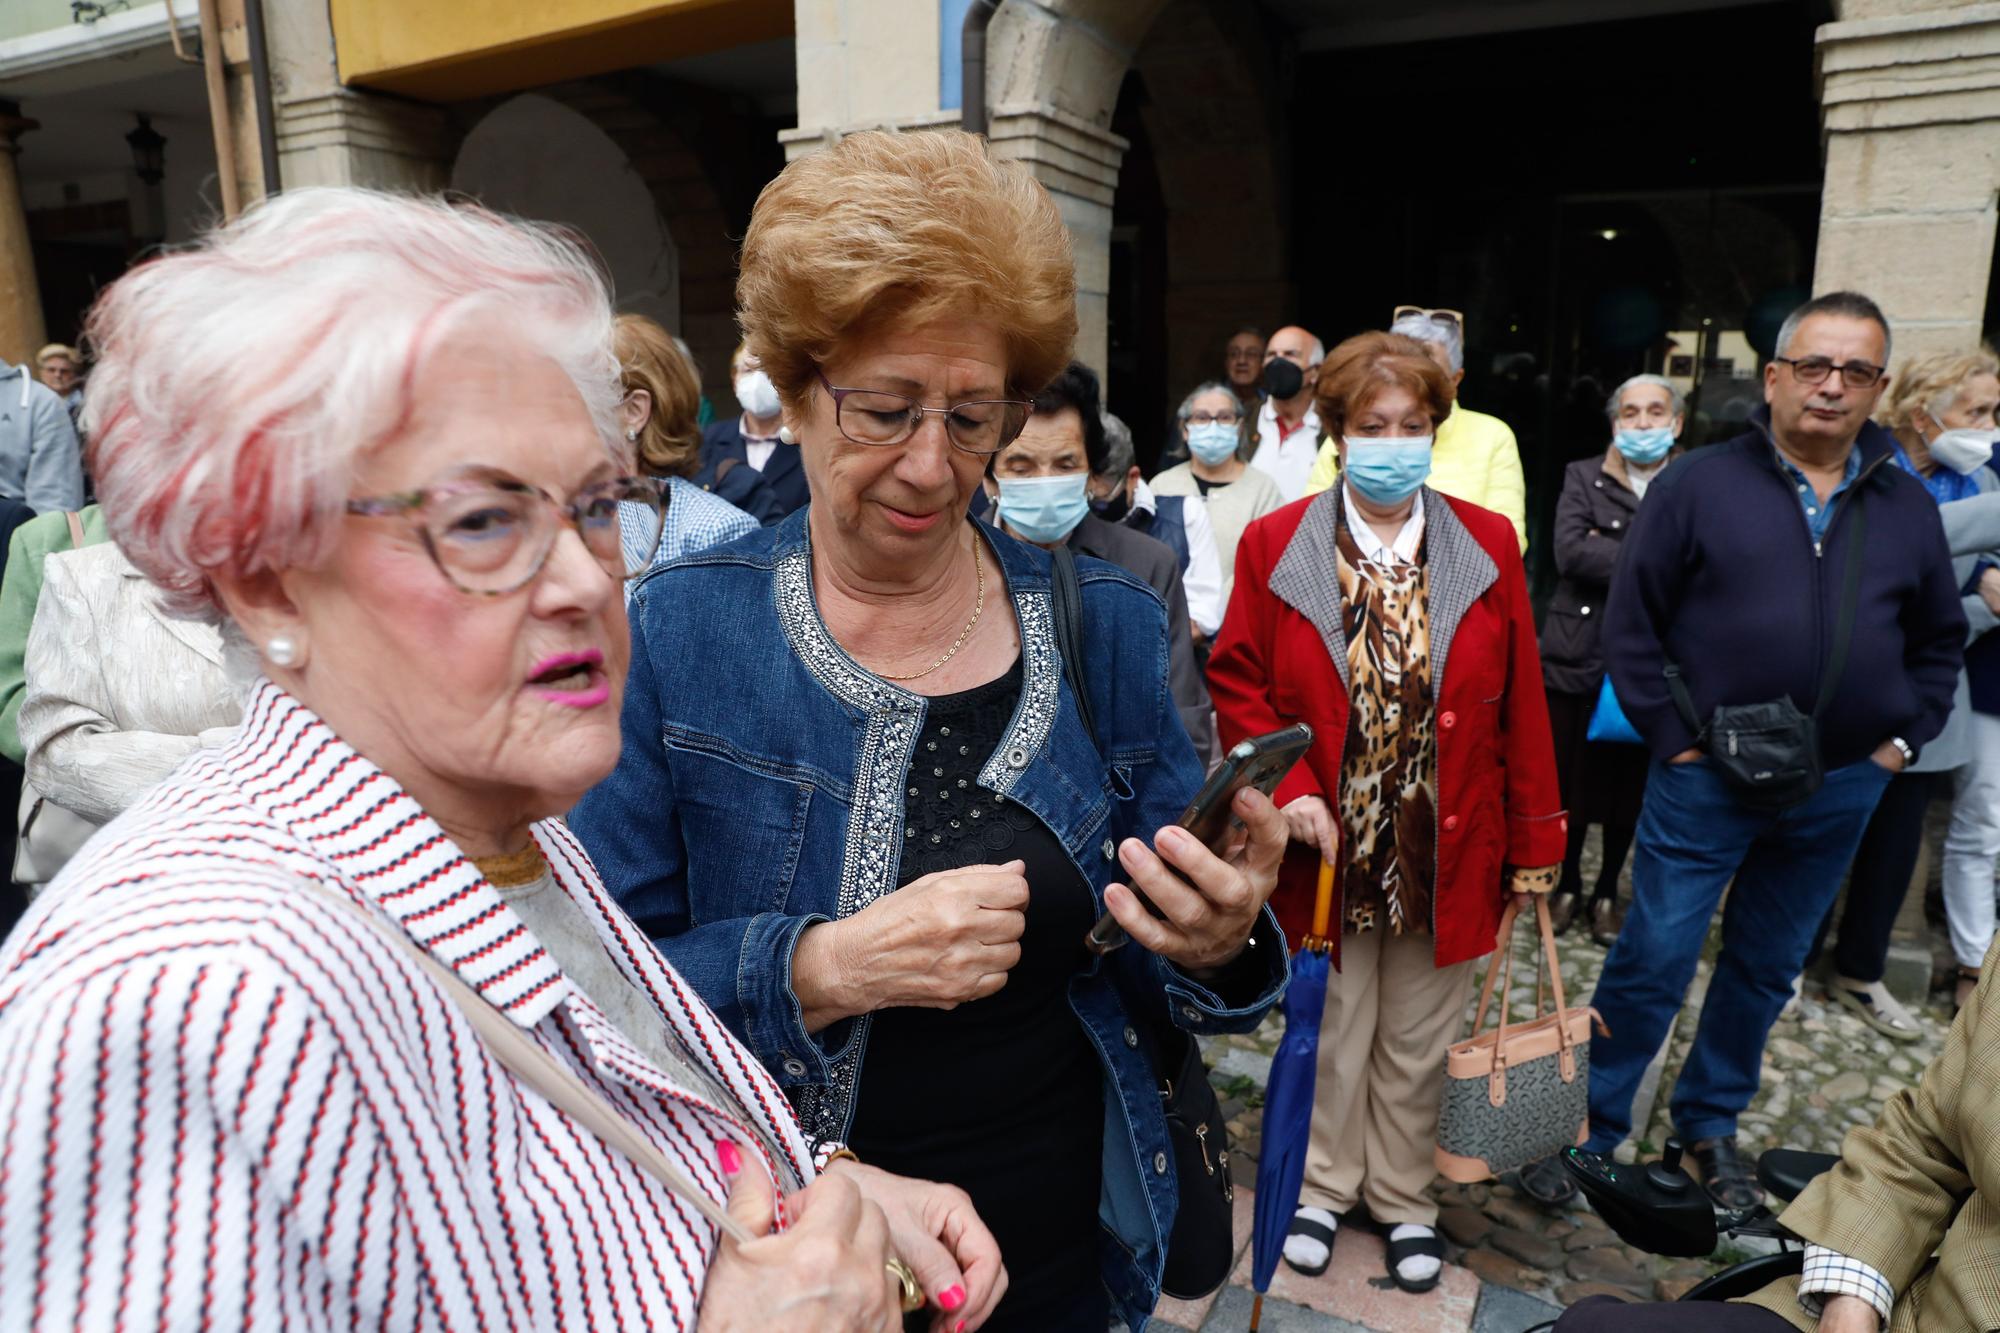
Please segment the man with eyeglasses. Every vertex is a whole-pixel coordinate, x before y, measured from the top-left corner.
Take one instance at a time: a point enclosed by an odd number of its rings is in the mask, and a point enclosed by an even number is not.
[[[1951,706],[1967,627],[1937,507],[1917,478],[1893,465],[1891,435],[1868,419],[1887,380],[1891,333],[1880,309],[1864,295],[1838,291],[1806,303],[1785,320],[1748,433],[1676,460],[1651,485],[1620,555],[1602,638],[1617,696],[1654,755],[1636,834],[1633,907],[1603,970],[1594,1003],[1611,1031],[1591,1045],[1589,1151],[1608,1154],[1632,1131],[1632,1096],[1682,1002],[1725,888],[1722,941],[1695,1038],[1672,1095],[1671,1116],[1710,1194],[1722,1208],[1745,1208],[1762,1198],[1749,1162],[1737,1152],[1737,1119],[1759,1087],[1764,1045],[1883,788],[1941,728]],[[1764,793],[1781,756],[1816,761],[1824,779]],[[1772,726],[1760,733],[1739,710],[1755,705]]]
[[[1524,474],[1515,432],[1501,419],[1454,402],[1451,413],[1436,427],[1432,449],[1432,468],[1427,484],[1439,492],[1500,513],[1514,525],[1523,555],[1528,547]],[[1396,307],[1389,331],[1415,339],[1452,380],[1455,392],[1464,379],[1464,317],[1459,311],[1406,305]],[[1321,448],[1304,492],[1309,495],[1331,488],[1338,474],[1338,452],[1330,439]]]

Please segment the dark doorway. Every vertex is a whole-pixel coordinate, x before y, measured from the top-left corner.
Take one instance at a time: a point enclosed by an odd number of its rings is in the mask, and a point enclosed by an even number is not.
[[[1114,204],[1109,271],[1107,376],[1107,408],[1132,430],[1137,461],[1145,474],[1152,474],[1165,440],[1167,424],[1167,218],[1160,180],[1143,114],[1148,94],[1142,76],[1132,72],[1123,80],[1112,129],[1131,143],[1121,164]]]
[[[1814,26],[1827,16],[1819,3],[1767,3],[1684,15],[1300,56],[1298,88],[1314,90],[1318,130],[1301,134],[1295,226],[1304,319],[1329,345],[1358,330],[1383,327],[1398,302],[1463,309],[1469,330],[1463,401],[1508,420],[1519,440],[1528,487],[1531,577],[1543,585],[1552,577],[1547,534],[1565,463],[1607,447],[1603,396],[1630,373],[1678,370],[1700,394],[1694,441],[1741,421],[1745,375],[1755,374],[1756,335],[1808,288],[1815,246],[1821,169],[1813,72]]]

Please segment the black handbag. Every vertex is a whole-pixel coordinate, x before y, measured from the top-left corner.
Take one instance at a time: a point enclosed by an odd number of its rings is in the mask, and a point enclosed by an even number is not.
[[[1235,1257],[1233,1229],[1233,1183],[1230,1176],[1227,1127],[1196,1043],[1187,1032],[1168,1020],[1147,1026],[1145,1045],[1159,1082],[1158,1091],[1174,1158],[1179,1203],[1168,1241],[1161,1288],[1167,1296],[1189,1300],[1200,1299],[1220,1288],[1227,1279]],[[1052,611],[1064,674],[1087,732],[1096,738],[1092,711],[1082,674],[1082,600],[1074,559],[1067,547],[1059,544],[1052,553]]]
[[[1858,490],[1853,493],[1854,512],[1834,639],[1812,714],[1802,713],[1788,695],[1755,704],[1716,706],[1706,726],[1701,725],[1679,667],[1670,661],[1663,668],[1671,694],[1684,723],[1696,733],[1696,743],[1746,807],[1775,814],[1801,805],[1817,792],[1825,778],[1817,725],[1835,695],[1844,672],[1856,616],[1865,529],[1864,495]]]

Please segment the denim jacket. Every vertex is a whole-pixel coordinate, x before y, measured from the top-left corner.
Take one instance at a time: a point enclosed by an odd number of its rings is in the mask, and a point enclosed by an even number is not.
[[[646,576],[631,601],[633,653],[624,702],[621,762],[571,815],[608,888],[686,979],[779,1078],[812,1140],[841,1140],[847,1131],[871,1020],[864,1015],[809,1034],[789,976],[795,945],[807,926],[850,915],[898,886],[906,778],[928,702],[859,668],[824,628],[813,594],[806,509],[779,525],[683,558]],[[1080,560],[1087,682],[1099,741],[1086,734],[1065,680],[1052,623],[1048,554],[978,524],[1003,569],[1021,631],[1023,682],[1017,711],[977,784],[1019,802],[1059,837],[1090,884],[1099,911],[1105,885],[1121,875],[1116,846],[1176,821],[1203,776],[1168,689],[1165,606],[1147,585],[1109,564]],[[1267,908],[1246,955],[1211,988],[1133,943],[1093,962],[1070,985],[1069,1002],[1099,1055],[1105,1080],[1104,1279],[1122,1316],[1138,1329],[1153,1306],[1177,1200],[1172,1156],[1145,1034],[1169,1022],[1198,1033],[1250,1031],[1278,996],[1289,974],[1284,940]]]

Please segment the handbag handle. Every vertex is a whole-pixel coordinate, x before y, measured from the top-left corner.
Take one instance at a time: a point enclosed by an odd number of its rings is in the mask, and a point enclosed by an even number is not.
[[[543,1047],[457,975],[416,944],[412,938],[329,885],[308,882],[323,897],[366,923],[371,929],[418,964],[432,980],[465,1014],[490,1054],[514,1076],[549,1103],[655,1179],[724,1234],[742,1243],[753,1239],[745,1228],[697,1188],[659,1148],[643,1137],[636,1128]]]
[[[1489,967],[1476,1010],[1473,1037],[1483,1032],[1486,1013],[1493,994],[1496,977],[1502,982],[1502,991],[1498,1010],[1492,1065],[1489,1074],[1489,1092],[1494,1105],[1505,1102],[1506,1036],[1513,961],[1512,938],[1518,912],[1511,899],[1502,917],[1497,937],[1502,943],[1499,956]],[[1540,937],[1555,1000],[1560,1067],[1566,1080],[1574,1075],[1575,1064],[1574,1046],[1563,1018],[1567,1007],[1546,894],[1535,894],[1535,905]],[[1543,1016],[1539,977],[1536,999],[1534,1022]]]

